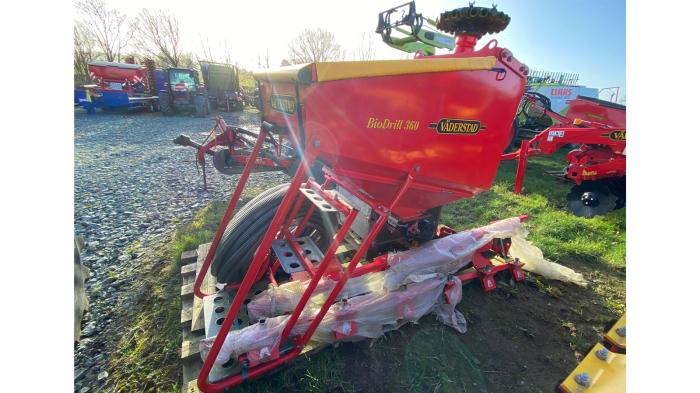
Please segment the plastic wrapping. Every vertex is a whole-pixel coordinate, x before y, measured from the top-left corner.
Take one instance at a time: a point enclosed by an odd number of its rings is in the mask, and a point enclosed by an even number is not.
[[[388,255],[388,261],[389,267],[385,281],[386,290],[393,290],[404,284],[411,282],[418,282],[430,277],[443,276],[454,273],[471,262],[474,252],[496,238],[506,238],[515,236],[521,225],[519,217],[514,217],[495,222],[483,227],[463,231],[459,233],[430,241],[419,247]]]
[[[525,270],[540,275],[546,278],[572,283],[584,287],[588,286],[588,281],[584,279],[583,275],[569,268],[547,260],[545,259],[541,250],[529,242],[524,237],[528,234],[523,230],[518,235],[511,238],[512,242],[509,251],[510,255],[518,258],[524,263],[523,270]]]
[[[447,283],[447,285],[444,291],[444,303],[438,304],[433,311],[436,315],[438,321],[444,324],[452,327],[463,334],[467,331],[467,324],[465,316],[454,308],[461,302],[462,296],[462,283],[458,277],[451,277]]]
[[[270,355],[276,347],[289,317],[290,316],[286,315],[267,319],[262,322],[251,325],[239,330],[235,330],[228,333],[214,363],[217,365],[221,365],[225,363],[231,358],[236,358],[243,353],[255,352],[259,353],[260,358],[264,359]],[[303,312],[292,330],[291,335],[298,335],[303,333],[308,327],[313,318],[313,314]],[[199,346],[200,351],[203,361],[207,357],[212,347],[215,337],[210,337],[201,340]]]
[[[293,281],[275,287],[271,287],[252,298],[247,307],[249,316],[255,320],[267,317],[272,317],[292,312],[301,298],[310,280],[304,281]],[[338,299],[348,298],[371,292],[377,292],[383,288],[385,272],[377,272],[349,279],[339,294]],[[307,304],[308,309],[320,308],[325,299],[337,282],[326,278],[322,278],[319,282]]]
[[[370,273],[349,280],[341,291],[336,303],[332,305],[312,336],[313,340],[321,342],[353,341],[365,338],[376,338],[388,331],[397,329],[407,322],[415,322],[428,313],[434,313],[439,321],[463,333],[467,330],[466,318],[454,307],[461,301],[462,291],[461,280],[451,275],[468,264],[477,250],[497,238],[512,238],[510,253],[525,262],[524,269],[548,278],[572,282],[582,286],[588,284],[581,275],[566,267],[547,261],[539,249],[525,240],[527,233],[517,216],[431,241],[417,248],[389,255],[387,271]],[[220,364],[247,352],[249,357],[263,360],[274,355],[282,332],[289,318],[286,314],[293,311],[308,285],[307,280],[302,282],[290,282],[267,290],[254,297],[248,304],[248,314],[253,319],[266,319],[259,323],[228,333],[215,363]],[[304,333],[336,282],[325,277],[320,282],[291,332],[292,336]],[[200,353],[206,359],[214,340],[214,336],[200,341]]]
[[[321,342],[354,341],[366,338],[376,338],[388,331],[397,329],[407,322],[415,322],[433,310],[440,320],[461,332],[466,331],[466,323],[463,315],[454,307],[461,298],[461,283],[454,277],[449,280],[445,278],[435,278],[407,285],[395,291],[387,292],[380,288],[376,291],[342,300],[332,305],[312,336],[313,340]],[[215,364],[224,364],[230,358],[235,358],[244,353],[255,353],[257,358],[264,359],[273,354],[289,316],[285,315],[265,319],[265,321],[235,331],[229,332],[216,359]],[[298,335],[305,332],[318,309],[312,311],[308,307],[302,314],[292,330],[291,335]],[[200,343],[200,350],[203,360],[208,355],[215,337],[203,339]],[[443,297],[444,290],[448,281],[453,283]]]
[[[378,338],[387,331],[396,329],[406,322],[416,322],[441,302],[441,296],[447,280],[436,278],[408,285],[395,291],[371,293],[351,298],[334,304],[324,318],[314,335],[314,339],[322,342],[353,341],[365,338]]]

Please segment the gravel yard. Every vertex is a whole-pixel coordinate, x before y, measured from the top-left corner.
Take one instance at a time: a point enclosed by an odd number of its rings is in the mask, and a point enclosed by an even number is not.
[[[158,113],[106,114],[88,115],[81,110],[76,110],[74,134],[74,233],[85,238],[86,248],[82,253],[82,263],[90,269],[90,277],[86,283],[86,290],[90,303],[89,313],[84,318],[81,343],[76,347],[74,362],[76,373],[76,391],[92,391],[97,386],[95,380],[103,380],[106,370],[101,369],[107,356],[102,350],[106,338],[101,335],[113,324],[119,323],[113,317],[115,304],[128,298],[126,289],[138,273],[138,257],[147,249],[166,240],[173,229],[192,218],[195,212],[212,200],[227,198],[237,177],[227,177],[220,174],[207,162],[208,190],[203,190],[201,174],[195,167],[194,149],[175,146],[172,141],[180,133],[192,136],[194,140],[201,141],[214,124],[212,117],[200,118],[185,116],[165,117]],[[259,120],[257,112],[240,112],[233,114],[225,113],[226,122],[255,130]],[[251,175],[250,184],[263,187],[283,181],[286,176],[280,173],[262,173]]]

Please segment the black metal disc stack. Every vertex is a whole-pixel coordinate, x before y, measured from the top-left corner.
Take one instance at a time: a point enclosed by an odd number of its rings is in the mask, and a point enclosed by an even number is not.
[[[477,7],[470,3],[469,7],[464,7],[442,13],[438,21],[437,26],[442,31],[456,35],[468,35],[475,36],[479,38],[486,34],[498,33],[506,28],[510,21],[510,17],[501,11],[499,11],[495,5],[491,8],[485,7]]]

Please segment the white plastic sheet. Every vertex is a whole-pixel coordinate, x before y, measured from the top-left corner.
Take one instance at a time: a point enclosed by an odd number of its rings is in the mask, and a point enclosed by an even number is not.
[[[272,317],[292,312],[301,298],[310,280],[289,282],[266,290],[252,298],[248,305],[248,315],[255,320],[267,317]],[[338,299],[349,298],[367,293],[380,291],[383,287],[385,272],[377,272],[349,279],[339,294]],[[330,280],[322,277],[307,304],[311,308],[320,308],[337,281]]]
[[[511,238],[512,243],[509,252],[511,256],[519,258],[524,263],[523,270],[537,274],[549,279],[557,280],[572,283],[584,287],[588,286],[588,281],[584,279],[583,275],[574,271],[574,270],[565,266],[549,261],[545,259],[541,250],[525,239],[527,233],[523,230],[518,235]]]
[[[515,217],[495,222],[483,227],[463,231],[459,233],[430,241],[419,247],[389,255],[388,260],[389,267],[385,281],[386,290],[392,290],[397,288],[401,285],[410,282],[418,282],[430,277],[445,276],[456,272],[471,262],[474,252],[496,238],[506,238],[515,236],[521,225],[519,217]]]
[[[461,297],[461,284],[457,278],[450,278],[453,283],[447,297],[442,295],[448,278],[435,278],[416,283],[412,283],[394,291],[381,290],[342,300],[333,304],[313,334],[312,339],[321,342],[354,341],[366,338],[376,338],[388,331],[396,329],[408,322],[415,322],[428,313],[435,312],[439,320],[462,332],[466,331],[465,317],[454,308]],[[258,352],[263,359],[272,352],[278,344],[289,316],[285,315],[266,319],[262,322],[235,331],[229,332],[214,364],[224,364],[230,358],[236,358],[243,353]],[[307,307],[292,330],[291,336],[304,333],[318,310]],[[215,338],[211,337],[200,341],[200,350],[203,360],[208,354]]]

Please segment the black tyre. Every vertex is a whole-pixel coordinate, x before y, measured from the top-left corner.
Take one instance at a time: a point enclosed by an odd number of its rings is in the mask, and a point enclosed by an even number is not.
[[[520,130],[517,118],[517,116],[512,125],[510,137],[503,151],[505,153],[511,150],[517,150],[520,146],[520,140],[519,136],[520,134]]]
[[[158,104],[163,115],[170,116],[174,115],[174,109],[171,104],[170,99],[170,93],[162,91],[158,95]]]
[[[234,283],[241,282],[246,273],[254,255],[280,204],[289,187],[289,183],[268,189],[250,201],[237,212],[229,223],[226,229],[212,261],[211,271],[220,283]],[[322,251],[326,249],[330,243],[332,234],[331,229],[332,224],[316,210],[306,225],[302,236],[311,236]],[[301,208],[296,217],[300,221],[308,209],[307,204]]]

